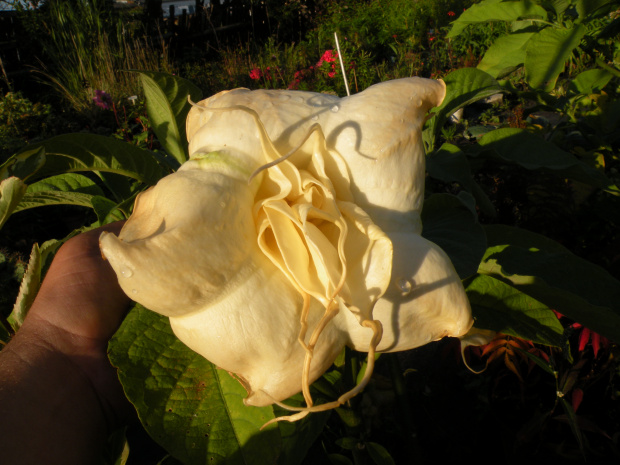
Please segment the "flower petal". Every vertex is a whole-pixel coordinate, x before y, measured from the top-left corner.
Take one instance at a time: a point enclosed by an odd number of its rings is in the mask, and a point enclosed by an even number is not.
[[[383,337],[377,349],[381,352],[392,352],[412,349],[447,336],[463,336],[473,324],[469,302],[460,280],[447,256],[438,246],[416,234],[410,233],[388,233],[395,250],[391,276],[391,284],[387,291],[377,302],[373,310],[373,317],[383,323]],[[348,345],[357,350],[366,350],[372,334],[369,330],[360,327],[355,320],[349,317],[345,320],[347,325],[344,329],[349,336]]]

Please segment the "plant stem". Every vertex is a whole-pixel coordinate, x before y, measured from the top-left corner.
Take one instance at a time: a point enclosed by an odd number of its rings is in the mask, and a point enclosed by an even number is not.
[[[600,57],[596,57],[595,61],[597,65],[616,76],[616,77],[620,77],[620,70],[619,70],[614,67],[609,65],[603,61]]]

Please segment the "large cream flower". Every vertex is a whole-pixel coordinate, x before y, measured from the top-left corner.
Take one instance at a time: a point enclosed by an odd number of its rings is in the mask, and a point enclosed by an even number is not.
[[[249,392],[245,404],[261,406],[281,401],[302,390],[308,406],[302,413],[334,407],[362,390],[373,370],[374,352],[407,350],[446,336],[463,336],[472,325],[471,312],[461,283],[444,251],[420,236],[425,169],[421,129],[429,109],[440,104],[445,94],[444,83],[415,77],[377,84],[359,94],[344,98],[307,92],[238,89],[218,94],[194,106],[188,117],[187,128],[191,157],[180,169],[137,198],[134,212],[119,235],[102,234],[100,247],[118,275],[121,286],[130,297],[153,311],[169,316],[173,331],[186,345],[220,367],[234,374]],[[308,388],[332,363],[345,345],[369,353],[367,374],[358,387],[330,404],[314,407]]]

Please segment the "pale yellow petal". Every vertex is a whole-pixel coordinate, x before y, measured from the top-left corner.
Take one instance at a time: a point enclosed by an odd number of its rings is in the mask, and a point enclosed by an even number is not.
[[[387,292],[379,299],[373,310],[373,317],[383,323],[383,337],[377,351],[390,352],[412,349],[447,336],[461,336],[467,332],[473,323],[469,302],[460,280],[447,256],[439,247],[416,234],[408,233],[388,233],[395,251],[391,276],[391,282]],[[361,328],[354,318],[348,317],[346,321],[346,331],[349,335],[348,344],[357,350],[366,350],[372,335],[371,331],[365,328]]]
[[[240,279],[239,272],[256,246],[254,225],[251,212],[252,196],[247,183],[215,172],[200,170],[184,169],[162,179],[158,184],[141,195],[136,202],[134,213],[124,226],[118,238],[111,234],[103,234],[100,240],[102,252],[116,272],[121,286],[127,295],[152,310],[167,316],[190,313],[202,309],[210,302],[219,298]]]

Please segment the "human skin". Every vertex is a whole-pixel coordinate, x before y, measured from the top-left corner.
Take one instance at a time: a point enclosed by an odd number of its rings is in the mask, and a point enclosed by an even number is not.
[[[103,446],[110,433],[131,418],[133,412],[123,393],[115,370],[110,364],[106,353],[108,341],[120,324],[131,302],[120,289],[114,272],[99,251],[98,238],[102,231],[119,232],[123,223],[115,223],[72,238],[60,248],[49,269],[39,292],[21,327],[0,354],[0,460],[4,465],[51,464],[78,464],[97,463]]]

